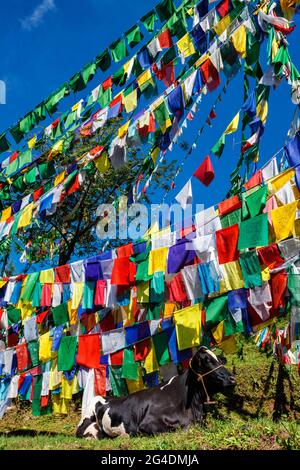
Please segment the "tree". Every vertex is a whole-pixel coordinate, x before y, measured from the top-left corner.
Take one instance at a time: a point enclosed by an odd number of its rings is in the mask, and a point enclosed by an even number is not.
[[[30,264],[35,262],[42,263],[48,259],[50,252],[50,257],[55,260],[57,265],[63,265],[69,262],[73,256],[86,257],[99,253],[104,244],[97,236],[95,228],[100,219],[96,214],[99,204],[108,203],[115,203],[121,195],[128,195],[138,176],[154,168],[154,164],[151,159],[143,157],[141,147],[129,147],[127,163],[117,170],[111,166],[105,173],[100,173],[91,161],[85,168],[85,177],[79,191],[67,196],[53,215],[47,216],[44,221],[36,220],[30,228],[18,234],[19,247],[16,251],[26,248],[27,259]],[[112,121],[98,132],[87,138],[77,137],[66,151],[57,158],[56,166],[65,167],[96,146],[107,146],[121,124],[118,118]],[[150,188],[143,196],[140,202],[144,201],[149,204],[152,196],[160,186],[164,191],[169,188],[176,169],[175,160],[170,163],[163,161],[154,173]],[[125,242],[123,239],[122,242],[112,241],[104,248],[109,248]]]

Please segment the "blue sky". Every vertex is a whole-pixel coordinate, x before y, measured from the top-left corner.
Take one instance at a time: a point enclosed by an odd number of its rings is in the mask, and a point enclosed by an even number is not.
[[[52,0],[12,0],[1,4],[0,29],[1,38],[0,45],[1,62],[0,67],[0,79],[5,80],[7,87],[7,104],[0,107],[0,131],[4,130],[37,104],[92,59],[114,40],[130,27],[158,1],[152,0],[144,2],[138,0]],[[242,104],[243,94],[241,75],[239,74],[229,86],[227,95],[219,105],[213,127],[207,128],[198,142],[197,147],[187,162],[181,175],[176,181],[176,188],[169,198],[169,203],[203,159]],[[261,144],[260,164],[268,160],[284,143],[294,109],[290,99],[290,88],[284,81],[276,91],[272,90],[269,102],[270,108],[267,125]],[[221,160],[213,159],[216,176],[211,185],[207,188],[197,181],[193,181],[194,201],[208,206],[224,198],[229,186],[229,174],[234,168],[238,159],[239,145],[233,146],[233,138],[229,137]],[[198,127],[202,125],[216,96],[216,93],[204,96],[200,109],[184,134],[184,140],[191,141],[195,136]],[[289,38],[291,55],[296,66],[300,67],[300,52],[296,45],[299,40],[299,32],[297,27]],[[99,72],[91,83],[90,90],[106,78],[108,74]],[[184,154],[178,147],[174,147],[174,151],[168,156],[180,160]],[[87,94],[86,90],[81,96],[72,96],[71,104]],[[236,142],[240,141],[240,132],[233,135]],[[59,110],[66,111],[67,99]]]

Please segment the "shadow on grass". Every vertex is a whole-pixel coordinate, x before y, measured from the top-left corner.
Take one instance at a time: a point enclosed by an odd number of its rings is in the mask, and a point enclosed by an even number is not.
[[[61,436],[70,438],[71,437],[75,437],[75,433],[74,436],[67,435],[60,432],[47,431],[43,431],[28,429],[17,429],[15,430],[8,431],[2,432],[4,431],[0,432],[0,437],[15,437],[20,436],[25,437],[50,436],[56,437]]]

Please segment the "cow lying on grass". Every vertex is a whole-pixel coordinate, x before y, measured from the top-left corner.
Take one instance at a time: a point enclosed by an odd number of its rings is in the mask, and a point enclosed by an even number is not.
[[[179,427],[186,427],[193,423],[201,423],[203,416],[203,405],[211,403],[210,396],[215,393],[220,392],[225,394],[234,388],[236,381],[234,377],[224,366],[226,362],[225,358],[218,357],[211,351],[205,347],[200,347],[191,360],[189,368],[181,375],[172,377],[166,384],[140,391],[123,398],[104,397],[98,396],[94,398],[89,408],[89,412],[81,420],[78,426],[76,437],[93,437],[98,440],[104,437],[131,436],[139,434],[146,434],[150,435],[174,430]]]

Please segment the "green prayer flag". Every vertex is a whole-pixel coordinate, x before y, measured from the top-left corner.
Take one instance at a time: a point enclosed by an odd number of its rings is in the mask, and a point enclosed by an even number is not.
[[[167,26],[170,30],[172,36],[176,36],[178,40],[182,38],[187,32],[186,24],[184,15],[183,10],[179,10],[181,11],[173,15],[167,23]]]
[[[138,363],[134,361],[134,352],[133,348],[127,348],[125,349],[124,350],[123,360],[122,371],[122,378],[130,380],[138,380],[139,376],[138,369]]]
[[[108,50],[107,48],[104,52],[96,57],[96,63],[97,67],[101,69],[103,71],[105,71],[110,67],[111,63],[111,58]]]
[[[154,110],[154,114],[156,122],[158,123],[159,127],[164,127],[166,122],[170,117],[169,112],[165,103],[165,101],[162,101]]]
[[[50,95],[46,101],[45,99],[45,105],[48,112],[51,116],[57,109],[57,105],[64,97],[64,96],[68,94],[68,86],[67,84],[63,84],[60,88]]]
[[[30,355],[32,366],[35,367],[38,365],[39,365],[39,342],[38,340],[34,340],[27,343],[28,348]]]
[[[70,86],[74,93],[82,90],[86,88],[86,84],[84,80],[81,72],[77,72],[70,80]]]
[[[153,275],[148,275],[149,254],[150,248],[148,248],[146,252],[140,253],[133,256],[130,259],[136,263],[136,281],[139,282],[145,282],[151,279]]]
[[[156,21],[158,21],[158,18],[156,14],[155,10],[151,10],[151,11],[142,17],[140,21],[142,22],[147,31],[151,33],[154,32],[155,24]]]
[[[268,193],[268,187],[269,186],[265,185],[260,188],[256,190],[246,197],[246,203],[249,210],[250,216],[251,217],[255,217],[255,216],[260,214],[264,208],[265,207]]]
[[[0,135],[0,152],[3,152],[9,149],[9,143],[6,137],[6,133],[2,133],[4,134]]]
[[[220,158],[223,152],[225,145],[225,134],[222,134],[220,138],[212,148],[211,151],[213,153],[219,158]]]
[[[41,374],[33,377],[33,389],[32,408],[32,412],[33,416],[40,416],[41,412],[41,407],[40,405],[42,388],[43,376],[43,374]]]
[[[227,294],[213,299],[208,301],[208,303],[205,309],[205,320],[206,330],[210,330],[214,326],[223,321],[228,310],[228,299]]]
[[[244,280],[245,288],[253,288],[257,286],[262,286],[262,280],[261,269],[259,263],[258,257],[255,250],[253,251],[249,251],[244,253],[240,253],[240,257],[239,261],[241,268]]]
[[[229,213],[222,217],[221,218],[221,224],[222,228],[226,228],[232,225],[240,223],[242,218],[242,210],[240,209],[238,209],[234,211]]]
[[[165,290],[164,273],[162,272],[155,272],[152,279],[150,283],[150,303],[160,303],[164,301],[165,294]]]
[[[18,158],[13,161],[14,162],[9,163],[5,169],[5,173],[7,177],[9,177],[15,173],[19,168],[19,160]]]
[[[11,229],[10,234],[10,236],[14,236],[18,231],[18,226],[19,220],[22,214],[22,211],[19,211],[18,213],[14,215],[14,222]]]
[[[64,128],[66,129],[72,125],[77,119],[77,110],[73,110],[75,111],[71,111],[67,116],[65,121],[64,122]]]
[[[55,174],[55,170],[54,163],[52,160],[51,162],[43,163],[39,165],[38,164],[38,168],[41,179],[46,179],[54,175]]]
[[[122,37],[112,43],[109,47],[112,57],[115,62],[118,62],[122,60],[126,57],[127,57],[128,53],[126,46],[126,42],[124,37]]]
[[[19,128],[22,133],[25,134],[27,133],[34,127],[35,123],[35,117],[33,113],[30,113],[20,120],[19,124]]]
[[[244,331],[244,326],[242,321],[240,321],[236,323],[229,312],[228,312],[224,320],[224,335],[225,337],[230,336],[234,334],[241,333]]]
[[[14,308],[8,308],[7,311],[8,320],[8,324],[11,325],[18,323],[21,319],[21,310]]]
[[[92,309],[93,307],[93,300],[94,296],[95,282],[87,281],[86,281],[84,285],[83,297],[82,302],[82,308],[85,309]]]
[[[254,64],[259,60],[260,50],[260,43],[253,34],[249,31],[247,31],[246,55],[245,60],[245,61],[249,67],[250,66]]]
[[[27,275],[26,282],[25,286],[20,296],[20,299],[25,301],[27,300],[31,300],[34,288],[39,279],[40,272],[36,272]]]
[[[296,274],[292,272],[291,268],[289,268],[288,277],[288,289],[291,295],[291,305],[294,306],[300,307],[300,278],[299,274]]]
[[[92,62],[90,63],[84,67],[81,73],[82,73],[82,78],[86,86],[88,82],[92,80],[96,72],[97,67],[96,62]]]
[[[283,45],[282,44],[273,60],[274,68],[275,75],[279,75],[283,69],[281,68],[289,62],[290,62],[290,58],[289,54],[288,49],[285,45]]]
[[[66,302],[52,308],[53,319],[54,321],[55,326],[58,326],[68,322],[69,320],[68,309],[67,304]]]
[[[109,376],[114,397],[128,396],[128,391],[125,379],[122,378],[122,367],[118,367],[118,368],[110,366],[109,367]]]
[[[161,315],[161,311],[164,304],[165,303],[159,303],[161,304],[157,304],[151,305],[150,303],[146,316],[146,320],[148,321],[152,320],[156,320],[160,319]],[[150,290],[150,294],[151,296],[151,292]]]
[[[106,108],[104,107],[108,106],[112,99],[112,90],[111,88],[107,88],[104,92],[101,85],[101,90],[98,97],[98,101],[100,105],[101,108]]]
[[[140,30],[140,29],[139,25],[135,25],[129,30],[125,33],[126,38],[130,47],[132,48],[139,44],[143,38],[144,37]]]
[[[162,332],[157,334],[152,337],[153,342],[156,356],[158,362],[160,366],[162,366],[167,363],[170,362],[170,357],[168,347],[168,336],[165,330]]]
[[[35,286],[34,287],[31,300],[33,308],[34,307],[40,307],[41,300],[42,294],[42,286],[40,282],[36,282]]]
[[[239,227],[239,231],[238,248],[240,250],[247,248],[255,248],[260,246],[264,246],[268,245],[268,215],[269,214],[265,213],[241,222]]]
[[[172,14],[174,14],[176,10],[174,5],[173,0],[162,0],[156,7],[156,11],[161,22],[163,22],[168,19],[169,19]]]
[[[58,371],[68,371],[72,369],[75,363],[75,357],[77,346],[77,336],[64,336],[61,340],[58,351]]]
[[[27,150],[27,151],[20,153],[19,158],[19,167],[20,169],[32,162],[32,150]]]
[[[31,184],[36,182],[37,178],[37,169],[38,168],[34,167],[32,169],[25,174],[25,181],[27,184]]]
[[[44,102],[41,103],[41,104],[36,107],[34,111],[35,111],[36,119],[37,123],[38,123],[43,120],[46,119],[46,107]]]
[[[127,79],[127,75],[124,70],[124,67],[122,67],[114,73],[112,77],[112,81],[114,85],[121,86],[123,86],[125,83]]]

